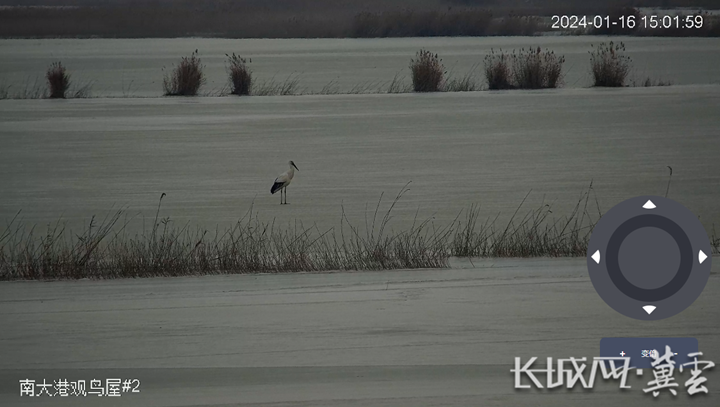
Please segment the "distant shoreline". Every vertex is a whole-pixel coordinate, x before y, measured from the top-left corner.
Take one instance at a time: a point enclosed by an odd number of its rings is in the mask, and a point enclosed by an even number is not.
[[[445,71],[438,90],[447,92],[482,91],[490,87],[485,66],[489,55],[501,52],[510,53],[538,47],[566,58],[559,87],[582,88],[593,86],[593,77],[590,71],[590,53],[595,45],[612,41],[627,44],[628,56],[637,58],[626,78],[625,86],[654,86],[708,84],[720,84],[717,71],[710,69],[720,57],[716,40],[709,38],[608,37],[603,36],[544,36],[528,37],[349,39],[260,39],[239,40],[217,39],[152,39],[144,40],[112,39],[0,40],[7,61],[0,68],[0,99],[42,99],[48,96],[48,84],[45,75],[51,63],[61,61],[71,77],[66,98],[126,97],[164,97],[163,80],[191,50],[198,49],[205,80],[196,92],[197,97],[231,95],[227,53],[237,52],[245,58],[252,73],[251,96],[291,95],[381,94],[414,92],[409,64],[419,50],[426,49],[438,54]]]
[[[386,38],[409,37],[468,37],[566,35],[613,35],[679,37],[720,37],[720,10],[702,8],[703,1],[696,1],[697,7],[685,7],[687,3],[677,2],[677,8],[665,9],[649,7],[571,6],[572,0],[567,0],[568,5],[552,7],[522,6],[512,1],[490,8],[474,6],[472,2],[453,0],[427,0],[399,6],[397,1],[390,5],[370,1],[365,8],[328,4],[324,1],[288,3],[279,0],[266,5],[250,3],[163,1],[138,2],[114,0],[102,6],[88,5],[79,0],[67,1],[54,6],[39,4],[28,6],[11,6],[0,0],[0,39],[88,38],[187,38],[191,37],[239,39],[244,38]],[[553,16],[587,16],[585,23],[560,26]],[[679,19],[665,21],[651,29],[648,18],[652,16],[677,15]],[[685,17],[694,17],[700,14],[703,20],[700,27],[685,27]],[[631,16],[639,21],[631,27],[623,26],[621,19]],[[592,25],[594,16],[603,26]]]

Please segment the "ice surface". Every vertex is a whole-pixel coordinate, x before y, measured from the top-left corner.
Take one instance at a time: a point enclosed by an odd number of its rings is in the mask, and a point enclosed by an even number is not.
[[[687,402],[681,373],[675,373],[681,385],[678,398],[662,397],[658,400],[641,392],[653,375],[631,376],[632,390],[620,391],[616,380],[596,385],[593,392],[558,390],[549,392],[513,391],[513,357],[561,358],[598,356],[600,338],[611,336],[687,336],[697,338],[707,360],[717,361],[720,351],[717,298],[720,291],[717,261],[703,294],[688,310],[662,321],[637,321],[620,315],[607,306],[594,291],[587,274],[585,259],[555,260],[453,260],[451,269],[383,272],[216,276],[102,281],[0,282],[0,405],[51,405],[213,406],[218,405],[305,405],[319,406],[360,405],[383,406],[481,405],[602,406],[626,403],[634,405]],[[90,374],[142,378],[140,395],[125,394],[119,399],[19,399],[18,379],[52,376],[81,378]],[[697,406],[716,406],[717,376],[710,370],[706,375],[711,394],[691,400]]]
[[[567,216],[591,181],[602,211],[634,195],[665,195],[670,165],[674,170],[669,195],[697,214],[710,235],[713,225],[719,225],[720,171],[720,85],[622,89],[571,89],[532,91],[429,94],[170,99],[0,100],[0,220],[6,221],[19,211],[26,224],[44,226],[62,217],[76,231],[94,215],[102,216],[114,207],[129,206],[129,213],[153,217],[160,193],[166,192],[161,216],[170,216],[177,224],[224,230],[245,214],[252,205],[261,218],[283,226],[298,221],[324,229],[339,226],[342,205],[354,224],[364,225],[366,213],[371,217],[380,194],[385,192],[382,214],[392,197],[410,180],[410,189],[395,209],[391,227],[408,228],[417,214],[420,221],[434,216],[436,225],[445,225],[473,203],[479,204],[481,217],[508,218],[530,190],[526,209],[537,209],[543,200],[553,205],[551,217]],[[280,206],[277,195],[269,195],[272,182],[292,158],[300,169],[288,191],[288,205]],[[590,213],[597,211],[592,200]]]

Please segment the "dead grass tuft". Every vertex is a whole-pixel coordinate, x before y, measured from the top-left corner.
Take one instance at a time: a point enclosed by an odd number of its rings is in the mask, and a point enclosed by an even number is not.
[[[411,59],[410,67],[412,78],[413,90],[416,92],[436,92],[441,90],[445,69],[438,55],[426,50],[421,49],[417,54],[415,59]]]
[[[511,79],[510,60],[509,54],[504,53],[501,48],[497,53],[491,48],[491,53],[485,56],[484,60],[485,76],[490,90],[495,90],[512,89]]]
[[[206,80],[203,71],[203,66],[198,55],[198,50],[195,50],[190,57],[182,57],[180,62],[170,73],[166,73],[163,79],[164,96],[196,96],[199,90]]]
[[[522,49],[517,54],[513,51],[512,58],[512,69],[514,81],[514,87],[522,89],[531,89],[554,88],[558,87],[562,78],[562,66],[565,61],[564,56],[556,56],[553,51],[546,50],[543,53],[540,47],[533,49]]]
[[[70,86],[70,76],[65,68],[60,61],[51,64],[46,73],[46,77],[48,84],[49,94],[49,98],[66,98],[66,93]]]
[[[234,53],[231,55],[226,54],[228,61],[228,65],[227,69],[229,73],[229,79],[231,88],[230,93],[234,95],[250,95],[252,87],[252,73],[247,64],[252,62],[251,60],[247,60]]]
[[[593,86],[600,87],[620,87],[625,86],[625,82],[630,72],[632,62],[631,58],[623,54],[625,50],[624,42],[616,43],[612,42],[607,43],[601,43],[596,47],[593,46],[594,50],[590,52],[591,71],[593,78]]]

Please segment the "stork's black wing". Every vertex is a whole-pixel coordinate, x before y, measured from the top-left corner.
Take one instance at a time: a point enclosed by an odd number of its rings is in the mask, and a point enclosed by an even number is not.
[[[284,183],[275,181],[270,190],[271,194],[273,194],[275,193],[283,187]]]

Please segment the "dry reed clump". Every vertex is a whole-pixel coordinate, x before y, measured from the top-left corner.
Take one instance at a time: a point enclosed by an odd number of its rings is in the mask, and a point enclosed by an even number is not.
[[[445,69],[438,55],[426,50],[421,50],[417,52],[416,59],[411,59],[410,67],[412,78],[413,90],[416,92],[436,92],[441,90]]]
[[[171,72],[164,75],[163,82],[164,96],[193,96],[197,95],[200,88],[205,82],[205,77],[203,71],[203,66],[198,55],[197,49],[188,57],[182,57],[180,62]]]
[[[49,94],[49,98],[66,98],[66,93],[70,86],[70,76],[60,61],[51,64],[46,73],[46,77],[48,84]]]
[[[542,52],[540,46],[536,49],[523,49],[517,54],[513,53],[512,58],[513,75],[516,87],[523,89],[555,88],[559,86],[562,78],[562,66],[565,61],[564,56],[556,56],[553,51],[548,50]]]
[[[490,54],[486,55],[484,60],[485,74],[489,89],[493,90],[510,89],[532,89],[555,88],[561,85],[563,76],[562,67],[565,61],[564,56],[557,56],[553,51],[547,50],[543,51],[539,48],[522,49],[518,52],[506,53],[501,50],[496,53],[492,48]]]
[[[510,56],[502,51],[502,49],[497,53],[491,48],[491,53],[485,56],[484,61],[485,76],[490,90],[496,90],[511,89],[512,87],[510,76],[511,72],[510,67]]]
[[[151,229],[129,236],[125,230],[129,222],[121,209],[98,222],[93,216],[88,226],[78,233],[67,231],[59,221],[39,237],[33,228],[27,229],[15,217],[0,234],[0,280],[42,279],[117,278],[242,273],[262,273],[337,270],[374,270],[448,267],[450,256],[482,257],[585,256],[590,235],[601,214],[598,206],[596,217],[589,206],[592,186],[582,196],[569,216],[550,220],[550,206],[545,204],[519,217],[525,198],[505,225],[498,225],[497,217],[480,222],[479,206],[471,206],[463,220],[460,214],[444,228],[433,225],[432,218],[415,222],[405,230],[389,230],[394,207],[407,190],[407,186],[398,194],[383,215],[380,211],[382,195],[370,220],[366,218],[364,231],[351,223],[343,210],[339,228],[322,231],[315,226],[306,227],[300,222],[284,227],[261,221],[250,210],[246,216],[224,232],[201,230],[191,231],[188,225],[177,227],[169,217],[160,218],[161,196]]]
[[[229,79],[231,88],[229,93],[241,96],[244,95],[250,95],[252,87],[252,73],[247,64],[252,62],[251,60],[247,60],[234,53],[231,55],[226,54],[228,61],[228,65],[227,69],[229,74]]]
[[[591,72],[593,77],[593,86],[600,87],[620,87],[625,86],[625,82],[631,69],[632,60],[627,56],[623,54],[625,47],[623,43],[615,43],[611,41],[607,44],[602,42],[595,48],[592,44],[594,51],[589,51],[590,57]]]

